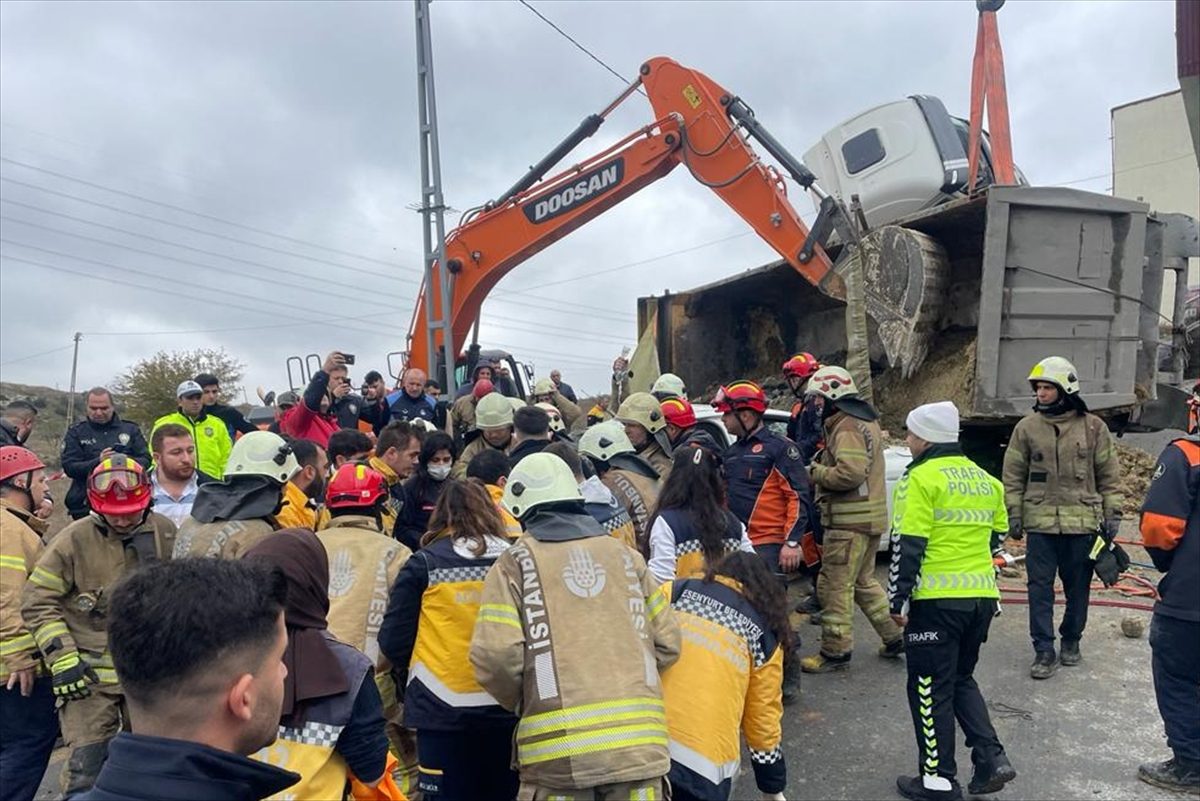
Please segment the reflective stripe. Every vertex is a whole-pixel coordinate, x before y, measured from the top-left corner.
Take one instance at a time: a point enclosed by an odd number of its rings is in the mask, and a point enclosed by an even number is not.
[[[27,566],[23,557],[5,555],[0,557],[0,568],[20,570],[23,574],[26,572]]]
[[[719,785],[723,782],[736,776],[740,765],[740,757],[722,764],[715,763],[700,753],[673,739],[668,744],[671,759],[715,785]]]
[[[64,621],[56,620],[45,624],[32,632],[33,635],[39,647],[44,651],[48,646],[51,641],[57,637],[62,637],[68,635],[68,630]]]
[[[522,766],[558,759],[643,745],[668,745],[667,728],[665,723],[613,727],[572,734],[532,744],[518,744],[518,761]]]
[[[0,656],[7,656],[27,650],[32,650],[37,647],[36,642],[32,634],[25,633],[4,641],[0,641]]]
[[[418,680],[433,694],[448,705],[455,707],[472,707],[494,705],[498,705],[496,699],[485,691],[470,693],[459,693],[450,689],[432,673],[430,669],[421,662],[415,662],[409,672],[408,683]]]
[[[488,622],[511,626],[523,631],[521,620],[514,606],[502,604],[483,604],[480,606],[479,617],[480,621]]]
[[[638,725],[652,725],[658,722],[665,722],[665,717],[660,708],[656,709],[648,705],[627,705],[620,711],[599,710],[581,715],[575,715],[572,719],[565,722],[551,721],[532,726],[526,726],[524,720],[518,725],[517,739],[534,737],[548,732],[575,729],[582,729],[602,724],[611,724],[642,719],[644,723]]]
[[[112,668],[94,667],[93,669],[99,682],[103,684],[117,684],[119,681],[116,671]]]
[[[648,618],[652,621],[668,606],[668,601],[665,593],[661,587],[651,596],[647,603]]]
[[[606,721],[602,718],[607,714],[640,711],[645,716],[665,721],[664,705],[662,700],[653,698],[639,698],[635,699],[621,699],[563,708],[523,717],[518,726],[518,736],[529,736],[551,730],[572,728]]]
[[[30,575],[29,580],[35,584],[49,590],[60,593],[65,593],[67,589],[65,581],[60,577],[42,567],[36,566]]]
[[[933,513],[934,522],[969,523],[986,523],[990,524],[994,521],[995,509],[934,508]]]
[[[940,574],[920,575],[916,590],[963,589],[983,589],[996,590],[994,571],[982,574],[974,573]]]

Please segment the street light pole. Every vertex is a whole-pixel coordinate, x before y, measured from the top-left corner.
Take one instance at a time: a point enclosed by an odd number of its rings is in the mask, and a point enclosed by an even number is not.
[[[69,427],[75,422],[73,417],[76,394],[76,389],[77,367],[80,343],[82,335],[81,332],[75,332],[73,337],[74,343],[74,348],[70,382],[67,412],[67,426]]]

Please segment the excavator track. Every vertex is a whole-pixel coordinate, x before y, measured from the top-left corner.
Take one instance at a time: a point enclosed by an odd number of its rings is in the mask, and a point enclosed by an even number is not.
[[[891,367],[900,371],[904,378],[909,378],[919,369],[928,354],[932,338],[937,334],[950,280],[949,260],[946,251],[935,239],[916,231],[896,226],[883,226],[863,236],[858,254],[864,275],[867,312],[877,325],[877,332]],[[848,268],[854,255],[848,254],[847,263],[839,266],[839,273]]]

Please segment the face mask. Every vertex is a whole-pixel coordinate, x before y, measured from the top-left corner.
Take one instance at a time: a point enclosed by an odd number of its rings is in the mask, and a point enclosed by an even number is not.
[[[435,480],[440,481],[444,480],[450,475],[451,469],[451,465],[429,465],[428,470],[429,475]]]

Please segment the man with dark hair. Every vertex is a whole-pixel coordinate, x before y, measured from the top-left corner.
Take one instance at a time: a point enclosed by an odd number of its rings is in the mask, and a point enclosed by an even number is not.
[[[373,451],[373,446],[370,438],[364,432],[353,429],[344,429],[331,434],[326,451],[330,462],[335,470],[348,462],[365,462]]]
[[[526,406],[513,413],[514,444],[509,452],[510,463],[514,469],[522,459],[531,454],[539,452],[551,443],[550,418],[547,412],[535,406]]]
[[[221,402],[221,392],[220,381],[218,377],[209,373],[201,373],[194,378],[195,383],[201,387],[205,414],[221,419],[225,424],[232,439],[239,433],[243,434],[258,430],[256,426],[249,422],[237,408]]]
[[[0,418],[0,446],[9,445],[24,446],[36,423],[38,414],[37,408],[30,402],[18,399],[10,402],[5,408]]]
[[[195,447],[190,431],[181,425],[171,423],[158,427],[152,435],[151,446],[155,466],[150,475],[153,494],[153,504],[155,511],[169,519],[178,526],[190,514],[199,486],[214,479],[197,469]]]
[[[86,419],[71,425],[64,436],[61,457],[62,469],[73,480],[64,501],[71,519],[86,517],[90,511],[87,494],[87,480],[92,470],[104,459],[118,453],[128,456],[147,470],[151,465],[151,456],[145,438],[136,423],[121,420],[116,412],[112,395],[108,389],[97,386],[88,391],[84,400]]]
[[[371,370],[365,375],[362,386],[363,400],[362,406],[359,412],[359,420],[370,424],[373,432],[377,437],[390,420],[390,410],[386,401],[387,387],[381,374],[377,371]]]
[[[325,486],[329,463],[325,450],[313,441],[305,439],[291,439],[289,445],[301,469],[284,487],[282,507],[275,516],[280,528],[303,528],[315,531],[317,521],[317,505],[324,496]]]
[[[522,535],[522,529],[518,521],[501,504],[503,492],[511,467],[507,456],[500,450],[489,449],[478,453],[472,458],[466,468],[465,474],[467,478],[474,478],[482,482],[492,499],[505,524],[508,535],[515,540]]]
[[[279,432],[299,439],[309,439],[323,447],[327,445],[329,437],[340,428],[333,406],[351,390],[344,353],[333,351],[326,358],[321,369],[313,374],[300,402],[280,417]]]
[[[109,745],[108,757],[92,789],[77,798],[95,801],[122,799],[259,799],[276,794],[299,781],[300,775],[246,757],[276,740],[284,691],[285,668],[282,659],[288,640],[283,611],[288,587],[281,572],[250,560],[187,559],[151,565],[133,573],[117,585],[109,599],[111,655],[126,695],[133,733],[120,733]]]
[[[450,402],[442,399],[442,388],[439,382],[433,379],[426,380],[425,389],[426,396],[434,402],[434,415],[433,424],[440,430],[447,431],[447,419],[449,414]]]
[[[424,432],[416,426],[404,421],[390,421],[378,435],[373,455],[368,458],[369,465],[383,476],[388,485],[388,497],[382,514],[393,522],[399,513],[404,497],[402,483],[410,477],[416,468]],[[389,533],[392,528],[385,528]]]

